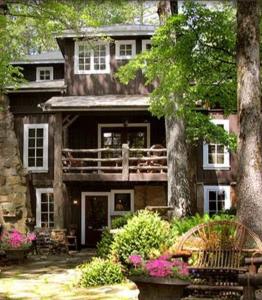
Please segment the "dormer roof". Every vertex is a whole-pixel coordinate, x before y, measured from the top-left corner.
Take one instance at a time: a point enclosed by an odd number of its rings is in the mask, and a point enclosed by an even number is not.
[[[51,51],[40,53],[42,54],[27,55],[23,58],[21,60],[12,62],[12,64],[16,65],[27,64],[51,64],[64,63],[64,59],[62,54],[61,51],[57,50],[59,51]]]

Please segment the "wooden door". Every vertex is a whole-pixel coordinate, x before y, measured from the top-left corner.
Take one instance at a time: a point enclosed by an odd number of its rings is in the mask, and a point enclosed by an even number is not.
[[[103,229],[108,225],[108,195],[86,195],[85,198],[85,237],[86,245],[90,247],[95,247],[98,241],[100,241]]]

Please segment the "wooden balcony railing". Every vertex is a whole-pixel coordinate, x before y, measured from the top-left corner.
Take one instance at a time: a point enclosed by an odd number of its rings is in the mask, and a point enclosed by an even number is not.
[[[110,148],[90,149],[62,149],[63,173],[67,174],[117,174],[121,175],[122,180],[129,180],[130,174],[158,173],[162,174],[167,172],[167,163],[166,148],[158,148],[153,146],[149,149],[133,148],[129,148],[127,144],[123,144],[122,148],[114,149]]]

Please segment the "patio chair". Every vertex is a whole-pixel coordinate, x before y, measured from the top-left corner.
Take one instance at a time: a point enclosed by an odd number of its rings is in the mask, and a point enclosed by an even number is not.
[[[262,250],[262,243],[258,236],[241,223],[234,221],[212,221],[195,227],[190,230],[182,237],[177,249],[178,253],[191,252],[191,264],[190,271],[192,278],[192,284],[187,289],[188,295],[195,298],[217,297],[215,299],[239,299],[243,292],[243,287],[238,285],[238,275],[242,273],[248,272],[248,268],[244,263],[244,258]]]

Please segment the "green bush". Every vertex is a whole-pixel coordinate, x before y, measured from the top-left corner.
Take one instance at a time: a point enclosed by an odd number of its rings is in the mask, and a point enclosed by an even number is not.
[[[86,287],[104,285],[114,284],[121,283],[124,279],[124,274],[123,276],[121,265],[110,261],[99,258],[93,258],[91,262],[87,263],[84,264],[80,266],[81,273],[80,284],[82,287]]]
[[[121,228],[127,224],[128,220],[132,218],[134,215],[134,213],[126,213],[126,214],[121,216],[117,216],[113,218],[112,223],[111,225],[112,229],[117,229]]]
[[[170,226],[168,222],[164,221],[159,217],[157,213],[153,213],[146,210],[144,210],[137,213],[133,218],[129,219],[127,224],[116,234],[112,246],[112,255],[117,259],[121,261],[121,263],[126,264],[128,263],[128,259],[131,254],[138,253],[144,257],[144,259],[148,259],[151,254],[158,251],[166,250],[170,244]]]
[[[97,244],[97,255],[102,258],[108,258],[109,255],[111,251],[111,247],[114,237],[113,239],[113,234],[111,234],[109,229],[108,228],[103,231],[101,239]]]
[[[179,219],[174,218],[171,222],[171,231],[173,236],[180,236],[182,235],[192,228],[200,224],[205,223],[211,221],[234,220],[235,216],[230,214],[224,213],[220,214],[218,214],[211,216],[207,215],[209,214],[203,214],[205,215],[201,216],[198,214],[192,216]]]

